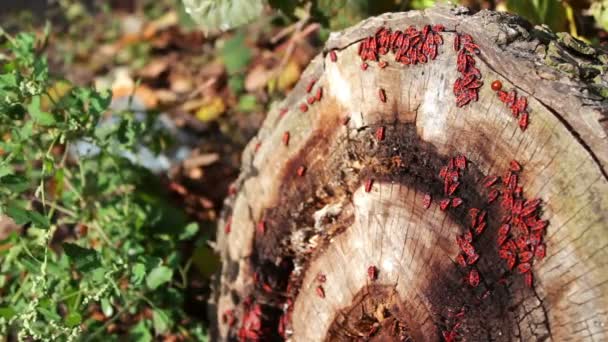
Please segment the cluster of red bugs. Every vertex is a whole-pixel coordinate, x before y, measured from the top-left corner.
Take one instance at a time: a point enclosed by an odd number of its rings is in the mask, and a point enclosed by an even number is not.
[[[521,164],[514,160],[509,164],[509,170],[500,178],[496,176],[489,176],[484,179],[484,186],[490,189],[488,196],[488,202],[493,203],[501,196],[500,204],[505,213],[501,220],[501,225],[498,231],[497,244],[499,248],[499,256],[506,261],[507,270],[511,271],[517,265],[518,273],[523,274],[526,286],[532,287],[533,279],[531,269],[534,259],[541,260],[545,257],[546,249],[543,238],[548,221],[539,219],[541,200],[537,198],[529,200],[525,198],[523,188],[519,183],[519,174],[522,170]]]
[[[446,342],[455,342],[458,335],[458,331],[462,325],[462,321],[461,321],[465,314],[465,308],[461,306],[461,309],[455,314],[448,313],[449,317],[455,321],[452,326],[449,330],[442,330],[442,336]]]
[[[245,308],[245,312],[243,316],[243,321],[238,333],[239,340],[243,342],[246,341],[261,341],[265,334],[263,330],[262,321],[262,309],[260,304],[256,303],[251,303],[252,299],[249,297],[243,304]]]
[[[514,89],[508,92],[502,90],[502,83],[496,79],[491,85],[491,87],[496,93],[500,101],[506,104],[510,109],[513,116],[518,119],[518,123],[521,130],[523,131],[527,128],[529,120],[529,114],[527,110],[527,98],[523,96],[517,96],[516,90]]]
[[[459,154],[459,156],[451,158],[447,165],[441,168],[439,175],[443,180],[444,186],[444,194],[445,198],[440,201],[440,209],[444,212],[450,205],[455,208],[460,206],[464,202],[461,198],[454,195],[460,184],[459,179],[462,175],[462,172],[466,169],[467,161],[465,156]],[[423,201],[423,205],[425,209],[429,209],[432,199],[431,194],[425,194]]]
[[[287,326],[290,324],[292,318],[293,308],[293,300],[290,298],[288,298],[285,303],[284,306],[284,312],[279,319],[278,330],[279,335],[285,339],[287,338],[286,331]]]
[[[487,212],[472,207],[469,211],[469,215],[471,219],[471,229],[468,229],[464,234],[456,236],[456,241],[461,251],[456,258],[457,264],[464,268],[469,268],[468,274],[465,280],[470,286],[474,288],[478,286],[480,282],[480,274],[475,265],[479,258],[480,257],[474,246],[474,239],[483,233],[487,224],[486,218]]]
[[[472,101],[477,101],[479,97],[479,89],[483,83],[480,79],[481,75],[479,69],[474,65],[476,64],[474,56],[480,53],[478,45],[474,43],[473,38],[467,34],[460,34],[456,33],[454,40],[454,50],[457,51],[457,71],[461,74],[454,83],[453,88],[454,95],[456,96],[456,106],[461,108]]]
[[[395,54],[395,61],[407,65],[423,64],[435,59],[438,53],[438,47],[443,44],[443,39],[440,32],[444,31],[443,25],[426,25],[421,31],[412,26],[409,27],[403,31],[397,30],[393,32],[390,28],[380,27],[374,35],[366,38],[360,43],[358,53],[363,62],[361,69],[366,70],[368,66],[367,61],[379,61],[379,56],[392,52]],[[382,69],[389,64],[385,61],[380,61],[379,65]]]
[[[315,94],[311,94],[315,85],[317,81],[316,79],[312,79],[308,84],[306,88],[306,92],[311,95],[307,98],[305,103],[300,103],[299,108],[302,113],[307,112],[309,108],[309,105],[313,105],[316,102],[322,101],[321,100],[323,96],[323,89],[322,87],[318,87]]]

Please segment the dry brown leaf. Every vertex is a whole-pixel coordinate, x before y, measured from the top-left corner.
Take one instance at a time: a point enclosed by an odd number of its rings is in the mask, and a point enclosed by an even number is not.
[[[252,69],[248,74],[245,81],[245,89],[250,92],[260,89],[266,86],[269,80],[273,75],[273,71],[267,69],[262,65],[258,65]]]
[[[156,78],[162,73],[168,69],[170,61],[170,59],[166,58],[156,58],[150,62],[138,71],[139,75],[144,78]]]

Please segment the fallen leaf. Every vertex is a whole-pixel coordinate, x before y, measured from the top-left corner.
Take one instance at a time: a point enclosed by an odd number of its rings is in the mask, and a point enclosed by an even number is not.
[[[214,120],[218,118],[226,109],[226,105],[221,97],[216,96],[212,98],[203,105],[198,109],[195,115],[200,121],[206,122]]]
[[[202,167],[210,165],[216,162],[220,159],[220,155],[217,153],[205,153],[207,154],[198,155],[184,160],[183,165],[186,170],[198,167]]]
[[[158,58],[153,60],[138,71],[139,75],[144,78],[158,78],[160,74],[167,70],[170,62],[170,60],[166,58]]]
[[[277,86],[278,90],[283,91],[289,89],[299,80],[301,72],[300,66],[294,60],[290,60],[285,67],[280,73],[277,80]]]
[[[245,81],[245,88],[248,92],[252,92],[260,89],[266,86],[269,80],[273,75],[273,71],[266,69],[263,65],[258,65],[252,69],[248,74]]]

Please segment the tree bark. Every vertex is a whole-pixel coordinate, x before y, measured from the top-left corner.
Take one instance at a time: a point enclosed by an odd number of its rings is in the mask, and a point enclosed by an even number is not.
[[[588,341],[608,340],[608,140],[606,136],[607,102],[596,93],[607,77],[589,70],[605,70],[606,55],[564,36],[560,37],[508,14],[483,11],[473,15],[462,8],[443,7],[422,11],[387,14],[369,19],[343,32],[332,34],[323,53],[313,60],[292,93],[270,111],[258,135],[244,151],[242,170],[218,227],[217,249],[223,261],[210,311],[217,322],[214,331],[217,340],[275,340],[312,341],[391,340],[434,341],[438,340],[499,341],[523,340]],[[398,64],[392,51],[377,58],[389,64],[382,69],[378,61],[369,61],[365,71],[358,47],[382,27],[405,31],[410,24],[422,32],[425,25],[439,25],[434,32],[443,38],[436,59],[413,65]],[[547,256],[538,256],[539,242],[532,242],[510,215],[510,240],[524,236],[528,242],[512,250],[517,265],[511,271],[500,255],[499,230],[514,206],[505,205],[509,170],[518,177],[514,198],[542,201],[535,213],[549,225],[541,230]],[[483,81],[477,99],[459,108],[452,86],[461,75],[457,68],[457,53],[452,46],[456,35],[466,42],[465,34],[470,34],[481,53],[471,53]],[[485,230],[470,241],[480,259],[471,265],[459,266],[458,255],[470,256],[456,240],[481,223],[470,217],[472,207],[486,212]],[[527,98],[528,126],[524,131],[491,84],[498,79],[504,91],[516,90],[518,99]],[[458,174],[457,190],[448,195],[445,174],[439,175],[447,165]],[[530,287],[518,269],[526,261],[525,251],[533,253]],[[322,98],[303,111],[300,107],[322,87]],[[485,187],[489,175],[503,176],[495,185]],[[466,167],[461,169],[455,156],[466,156]],[[489,204],[492,189],[501,193],[498,200]],[[470,277],[473,270],[481,276],[478,286]],[[444,211],[440,207],[443,199],[451,200]],[[433,199],[426,210],[425,195]]]

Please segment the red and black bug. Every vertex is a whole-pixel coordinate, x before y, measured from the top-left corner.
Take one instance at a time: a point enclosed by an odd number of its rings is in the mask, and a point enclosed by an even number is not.
[[[317,90],[317,92],[315,98],[317,102],[321,100],[323,95],[323,88],[321,87],[320,86]]]
[[[535,256],[539,261],[543,259],[545,259],[544,258],[546,254],[546,248],[544,244],[539,244],[536,248],[535,252]]]
[[[464,268],[467,267],[467,263],[463,254],[459,254],[456,258],[456,263],[460,265],[460,266]]]
[[[305,173],[306,169],[305,166],[301,165],[302,166],[299,166],[296,172],[299,177],[302,177]]]
[[[530,271],[531,267],[531,264],[529,263],[523,263],[518,265],[518,269],[519,273],[523,273],[522,274]]]
[[[460,206],[463,202],[463,201],[460,197],[457,197],[453,198],[451,203],[452,207],[455,207],[453,208]]]
[[[366,179],[365,186],[365,192],[369,193],[371,191],[373,184],[373,179],[368,179],[367,181]]]
[[[316,82],[316,79],[312,79],[314,80],[311,80],[308,84],[306,88],[306,92],[309,93],[311,92]]]
[[[375,138],[379,141],[383,141],[385,137],[385,127],[383,126],[381,126],[377,128],[375,134]]]
[[[440,209],[443,211],[445,211],[448,207],[450,205],[451,199],[447,198],[448,199],[442,199],[440,202]]]
[[[257,225],[257,230],[260,234],[264,235],[266,230],[266,224],[264,220],[260,220]]]
[[[534,287],[533,286],[533,276],[532,272],[528,272],[524,274],[524,281],[526,285],[530,288]]]
[[[509,166],[510,164],[510,170],[514,172],[518,172],[522,170],[522,168],[520,164],[515,160],[511,160]]]
[[[468,256],[467,260],[467,264],[469,265],[473,265],[479,258],[479,254],[475,254]]]
[[[290,138],[290,134],[287,130],[286,132],[284,132],[282,137],[282,141],[285,146],[288,146]]]
[[[326,275],[322,273],[319,273],[316,278],[318,282],[323,283],[326,281]]]
[[[526,130],[526,129],[528,125],[529,116],[528,112],[523,112],[520,117],[518,124],[522,131]]]
[[[488,195],[488,203],[491,203],[495,201],[496,199],[500,194],[499,190],[495,189],[493,189]]]
[[[378,92],[379,98],[381,101],[381,102],[385,103],[386,101],[386,95],[384,89],[380,88]]]
[[[476,287],[478,286],[480,281],[480,277],[478,272],[476,269],[472,269],[469,273],[468,278],[469,285],[472,287]]]
[[[318,296],[318,297],[323,298],[325,298],[325,292],[323,287],[319,285],[319,286],[316,287],[316,292]]]
[[[426,210],[427,209],[430,207],[432,199],[431,195],[427,193],[427,194],[424,195],[423,202],[423,206]]]
[[[378,275],[378,269],[373,265],[372,265],[368,267],[367,272],[369,280],[374,281],[377,279]]]
[[[224,227],[224,231],[227,235],[228,234],[231,232],[231,228],[232,218],[230,217],[228,217],[226,221],[226,223]]]
[[[336,50],[331,50],[329,54],[330,55],[330,59],[332,62],[336,62],[337,60],[337,55],[335,51]]]

